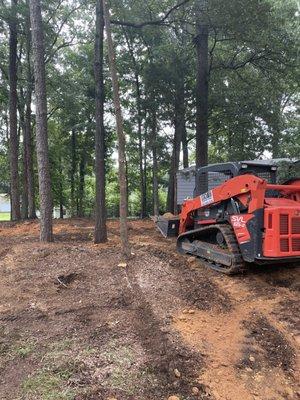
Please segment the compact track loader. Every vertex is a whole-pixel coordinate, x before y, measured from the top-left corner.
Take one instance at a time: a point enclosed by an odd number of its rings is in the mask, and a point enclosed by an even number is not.
[[[265,164],[253,161],[232,163],[216,164],[200,168],[196,172],[195,180],[196,184],[193,199],[188,199],[183,202],[179,216],[166,219],[160,216],[157,221],[157,225],[165,237],[172,236],[177,236],[177,247],[179,252],[188,254],[201,258],[204,264],[220,272],[230,275],[245,271],[248,263],[267,264],[300,262],[300,175],[282,184],[276,184],[276,166],[272,164]]]

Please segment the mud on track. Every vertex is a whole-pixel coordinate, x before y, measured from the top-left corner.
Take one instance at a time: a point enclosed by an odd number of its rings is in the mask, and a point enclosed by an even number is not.
[[[261,399],[299,399],[297,383],[299,371],[299,285],[299,270],[283,268],[253,269],[245,276],[230,278],[208,270],[199,263],[176,253],[174,242],[161,238],[149,221],[134,221],[130,223],[130,238],[134,255],[125,268],[118,266],[122,259],[118,237],[118,223],[109,222],[109,242],[103,245],[92,245],[92,220],[70,220],[55,223],[55,243],[46,245],[38,243],[38,227],[36,223],[24,224],[1,224],[0,232],[0,398],[4,400],[58,399],[97,400],[113,398],[120,400],[151,400],[166,399],[171,395],[176,395],[181,399],[220,399],[236,400]]]

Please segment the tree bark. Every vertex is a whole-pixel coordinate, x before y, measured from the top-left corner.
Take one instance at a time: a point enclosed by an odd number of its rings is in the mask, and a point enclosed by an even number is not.
[[[143,153],[143,148],[142,125],[142,120],[141,97],[141,90],[140,79],[138,70],[138,66],[135,57],[134,52],[131,45],[130,40],[127,36],[125,29],[124,32],[128,48],[132,61],[134,69],[134,74],[136,97],[137,116],[138,136],[139,161],[140,185],[141,203],[141,207],[140,214],[141,218],[145,218],[146,216],[147,203],[146,192],[146,185],[144,179]]]
[[[95,218],[94,243],[107,242],[106,212],[105,191],[105,139],[104,116],[104,91],[103,68],[103,52],[104,24],[103,5],[102,0],[96,0],[96,32],[94,54],[95,95],[96,99],[95,110],[96,125],[95,134],[95,169],[96,185],[95,208]]]
[[[154,216],[158,216],[159,214],[159,203],[158,182],[158,171],[157,150],[157,119],[156,112],[154,109],[152,112],[151,140],[152,146],[152,157],[153,163],[152,168],[153,190],[153,210]]]
[[[27,188],[28,216],[29,219],[36,219],[35,193],[34,173],[33,162],[33,149],[32,136],[31,113],[32,92],[33,88],[33,79],[31,65],[31,59],[30,55],[31,51],[31,43],[30,20],[28,16],[26,38],[26,62],[27,87],[25,105],[26,108],[25,113],[24,142],[24,153],[26,174]]]
[[[59,205],[60,215],[60,219],[63,219],[64,217],[64,202],[63,183],[63,175],[62,164],[61,153],[59,156],[59,167],[58,165],[59,171],[59,178],[60,176],[59,183]]]
[[[206,16],[207,0],[200,0],[196,2],[195,12],[196,10],[196,31],[195,42],[197,58],[196,87],[196,167],[206,166],[208,162],[208,37],[209,35],[208,26],[205,20]]]
[[[26,164],[26,160],[25,137],[25,121],[24,110],[25,106],[22,101],[21,103],[19,100],[18,104],[19,114],[19,123],[23,136],[23,142],[22,161],[22,165],[21,178],[22,182],[21,187],[21,195],[22,199],[21,204],[21,218],[24,219],[28,219],[28,186],[27,181]],[[23,97],[23,92],[24,91],[20,90],[20,97],[24,98]]]
[[[146,216],[146,208],[147,206],[146,201],[147,201],[146,197],[144,177],[143,166],[143,148],[142,127],[141,98],[141,94],[139,76],[136,70],[135,72],[136,95],[137,103],[137,120],[138,126],[139,158],[139,162],[140,182],[141,204],[141,218],[145,218]]]
[[[18,165],[18,158],[19,142],[18,137],[17,114],[17,17],[16,12],[17,0],[11,0],[11,15],[9,25],[9,85],[9,115],[10,137],[10,184],[11,206],[11,220],[21,220],[20,203],[19,176]]]
[[[35,89],[36,101],[36,139],[37,155],[38,169],[39,187],[40,209],[40,241],[49,242],[53,240],[52,225],[52,204],[51,183],[48,144],[47,117],[46,78],[44,56],[44,41],[41,10],[40,0],[30,0],[30,17],[32,33],[33,56],[34,62]]]
[[[182,141],[183,159],[183,166],[184,168],[188,168],[189,166],[189,160],[188,145],[187,136],[187,132],[185,124],[185,120],[184,123],[184,128],[182,133],[183,133],[182,137]]]
[[[124,256],[130,257],[131,253],[128,237],[127,214],[127,196],[126,183],[127,179],[126,174],[126,149],[125,151],[126,141],[123,126],[123,119],[120,100],[118,79],[115,58],[115,54],[111,31],[109,10],[106,5],[106,1],[102,0],[103,2],[104,15],[107,38],[109,62],[113,88],[114,107],[115,107],[118,142],[119,175],[120,197],[120,233]]]
[[[175,102],[174,109],[174,123],[175,131],[174,136],[172,157],[171,162],[171,166],[169,176],[169,183],[167,205],[167,210],[175,214],[177,213],[177,188],[176,175],[179,167],[180,155],[180,147],[184,133],[185,127],[185,99],[184,78],[182,77],[176,86]]]
[[[77,213],[78,217],[82,217],[84,216],[83,203],[84,197],[85,179],[85,175],[86,155],[85,150],[86,152],[85,148],[81,153],[80,157],[79,170],[79,179],[78,198],[78,206]]]
[[[77,165],[77,160],[76,147],[77,143],[76,136],[76,130],[72,127],[71,134],[71,162],[70,183],[70,192],[71,202],[71,217],[74,217],[76,213],[75,212],[76,207],[75,206],[75,181]]]

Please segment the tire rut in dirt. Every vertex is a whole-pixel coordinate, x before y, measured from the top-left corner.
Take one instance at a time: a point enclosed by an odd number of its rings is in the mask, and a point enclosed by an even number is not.
[[[197,379],[200,371],[204,366],[204,361],[201,355],[186,347],[179,336],[169,329],[166,322],[161,322],[154,313],[148,301],[146,300],[142,291],[137,283],[134,271],[128,271],[128,277],[132,287],[132,295],[136,314],[135,323],[135,332],[145,351],[149,360],[145,368],[149,374],[153,376],[152,384],[145,388],[145,398],[153,400],[164,399],[173,394],[183,396],[186,400],[195,398],[191,394],[191,390],[193,386],[197,386],[201,393],[198,398],[203,399],[208,399],[204,385],[198,384]],[[180,371],[180,377],[176,377],[174,370]]]

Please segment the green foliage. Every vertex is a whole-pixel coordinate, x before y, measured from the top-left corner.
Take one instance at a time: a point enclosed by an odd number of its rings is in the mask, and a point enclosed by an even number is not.
[[[300,149],[299,120],[299,83],[298,53],[299,13],[296,2],[292,0],[234,0],[230,1],[208,0],[209,48],[210,73],[209,78],[209,161],[214,162],[271,157],[299,157]],[[153,114],[157,116],[157,149],[159,194],[162,212],[164,210],[173,143],[175,112],[174,100],[177,86],[184,80],[185,111],[190,163],[195,161],[195,81],[196,59],[193,43],[195,28],[194,2],[190,1],[170,14],[163,24],[147,24],[141,30],[127,25],[114,24],[113,29],[127,142],[127,164],[129,213],[138,217],[141,208],[138,98],[136,84],[138,78],[140,89],[140,119],[142,132],[143,168],[146,181],[147,214],[153,213],[152,138]],[[60,3],[52,0],[42,3],[44,18],[49,119],[48,120],[53,202],[55,206],[61,205],[79,215],[92,215],[94,204],[94,140],[95,120],[93,63],[95,2],[76,0]],[[0,5],[0,192],[9,192],[8,143],[8,23],[11,3],[4,1]],[[119,205],[116,138],[110,78],[106,59],[104,71],[105,87],[106,169],[106,191],[108,216],[117,217]],[[112,19],[137,24],[147,21],[158,21],[175,3],[170,0],[147,0],[142,4],[136,0],[112,0],[111,5]],[[26,61],[24,49],[28,11],[25,0],[20,0],[18,7],[19,47],[18,91],[21,104],[26,94]],[[75,148],[72,148],[71,133],[74,129],[76,138]],[[20,163],[22,163],[22,138],[20,144]],[[74,195],[70,188],[74,182]]]

